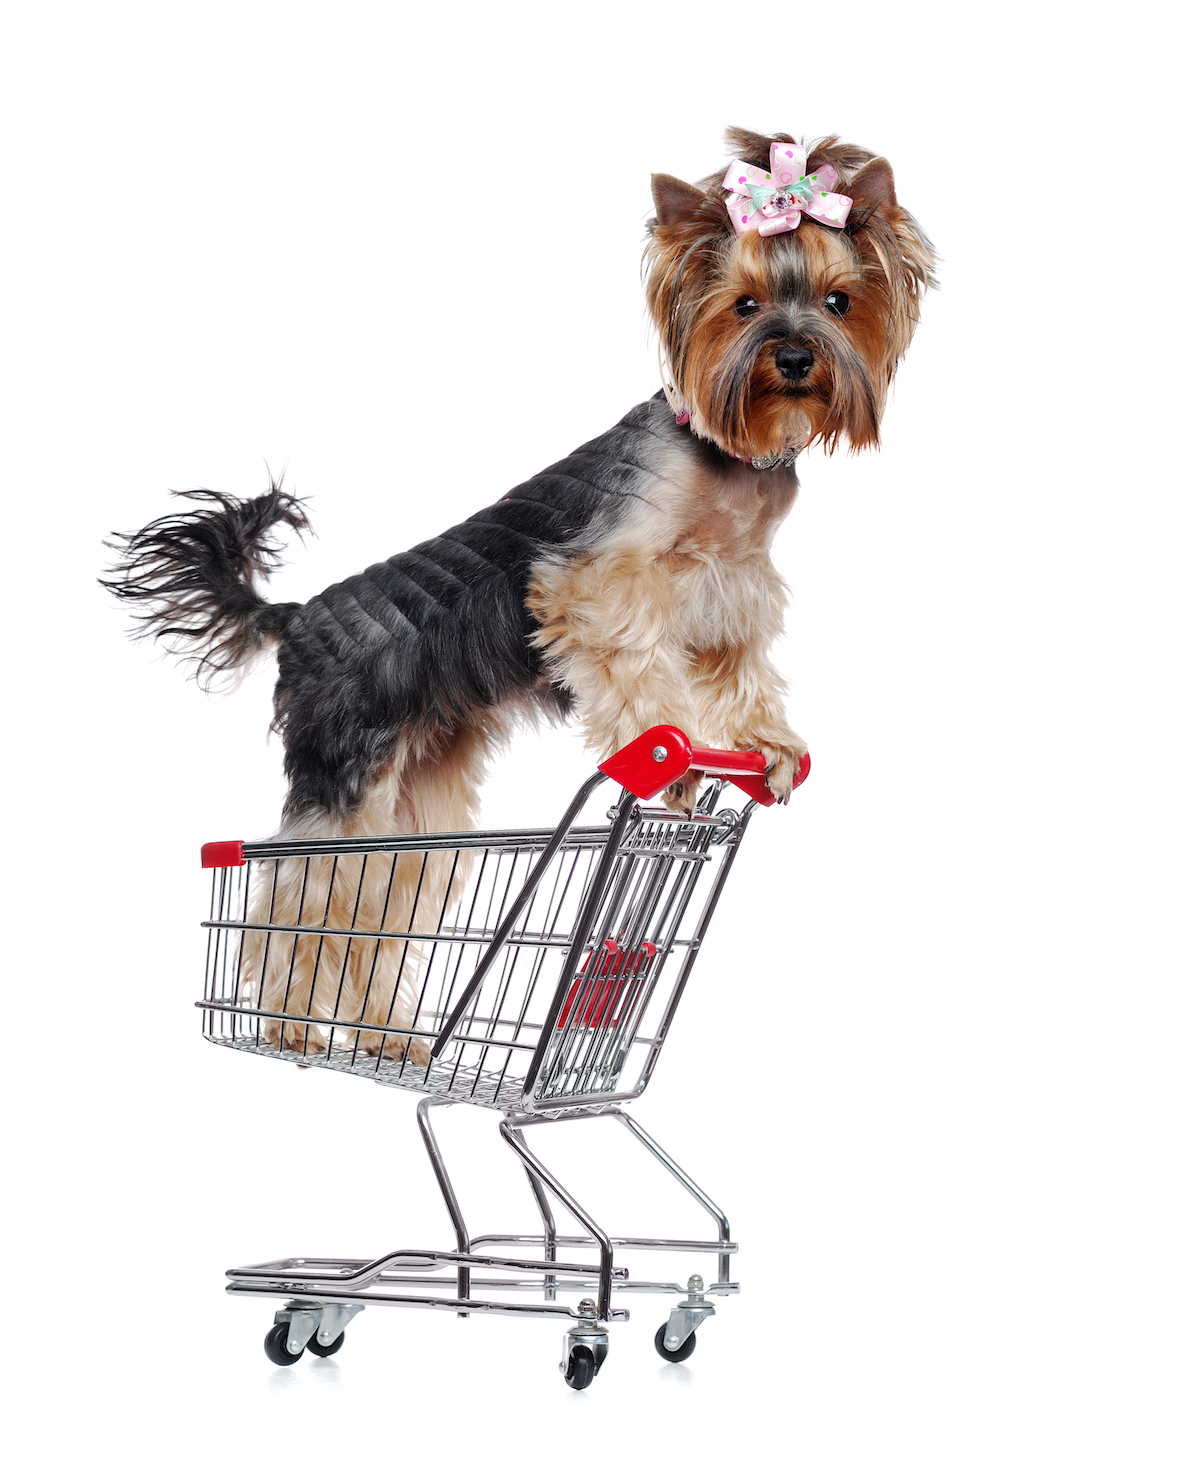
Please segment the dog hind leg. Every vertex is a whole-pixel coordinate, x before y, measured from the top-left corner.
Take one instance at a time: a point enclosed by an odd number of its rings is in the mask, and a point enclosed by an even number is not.
[[[307,932],[293,934],[250,930],[243,946],[241,974],[243,996],[268,1015],[260,1030],[268,1045],[311,1055],[327,1050],[335,1025],[358,1052],[426,1065],[429,1055],[427,1040],[370,1029],[374,1026],[414,1030],[427,962],[426,948],[407,934],[436,932],[465,887],[472,865],[471,853],[454,849],[428,852],[290,858],[263,865],[255,880],[249,911],[251,923],[294,926]],[[508,722],[500,712],[488,711],[442,737],[415,740],[402,734],[391,758],[377,774],[354,812],[339,818],[323,812],[287,819],[279,835],[283,840],[465,831],[477,824],[479,787],[489,758],[507,734]]]
[[[436,749],[418,752],[402,747],[363,810],[368,822],[389,821],[389,830],[428,834],[471,830],[478,821],[478,792],[488,759],[506,732],[503,721],[494,716],[473,720]],[[373,870],[370,895],[365,905],[373,924],[383,931],[433,933],[440,931],[465,888],[474,863],[470,850],[448,849],[391,858],[381,854],[368,860]],[[432,1025],[432,1016],[418,1016],[428,979],[429,953],[419,941],[401,938],[376,940],[369,946],[354,940],[349,966],[352,973],[351,989],[360,1006],[359,1018],[363,1023],[418,1030]],[[430,1061],[428,1040],[367,1030],[364,1025],[359,1042],[365,1053],[424,1066]]]

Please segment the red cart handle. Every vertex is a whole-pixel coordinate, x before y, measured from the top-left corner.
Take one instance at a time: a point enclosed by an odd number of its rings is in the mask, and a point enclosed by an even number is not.
[[[649,799],[659,794],[689,770],[724,776],[759,803],[767,807],[776,801],[763,776],[767,758],[759,751],[728,751],[694,747],[679,728],[661,724],[648,730],[600,764],[599,769],[641,799]],[[806,751],[800,760],[793,787],[800,785],[808,776],[811,764],[809,755]]]
[[[600,764],[598,769],[644,801],[658,795],[689,770],[723,776],[764,807],[775,804],[776,798],[762,777],[767,760],[759,751],[726,751],[693,746],[677,727],[663,725],[651,728]],[[246,865],[241,840],[206,843],[200,851],[203,868],[220,868]],[[808,776],[811,764],[809,753],[802,754],[792,788],[798,787]]]

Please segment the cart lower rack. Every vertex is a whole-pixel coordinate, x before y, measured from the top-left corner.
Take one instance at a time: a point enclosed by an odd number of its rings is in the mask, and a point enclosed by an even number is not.
[[[371,1260],[294,1256],[229,1271],[229,1293],[285,1299],[264,1346],[276,1364],[339,1351],[348,1322],[368,1305],[560,1318],[568,1325],[560,1368],[571,1388],[586,1388],[608,1354],[608,1324],[629,1316],[612,1305],[614,1292],[668,1293],[682,1297],[655,1338],[659,1354],[675,1362],[692,1355],[697,1327],[715,1310],[706,1297],[738,1291],[729,1274],[734,1245],[724,1213],[624,1109],[648,1084],[755,803],[771,805],[760,753],[695,750],[675,728],[660,725],[612,756],[579,790],[556,829],[207,843],[201,861],[213,871],[205,992],[205,1036],[214,1044],[303,1066],[340,1071],[422,1095],[416,1121],[456,1235],[454,1250],[401,1249]],[[711,1218],[714,1239],[611,1238],[532,1150],[525,1134],[536,1125],[611,1117],[652,1154]],[[542,1227],[538,1235],[470,1235],[432,1127],[431,1109],[457,1102],[501,1111],[500,1134],[528,1179]],[[676,1282],[632,1279],[615,1254],[658,1251],[715,1256],[715,1268]],[[713,777],[691,815],[641,806],[691,769]],[[575,825],[590,797],[610,778],[625,788],[601,825]],[[728,779],[753,798],[741,811],[716,808]],[[583,1234],[560,1234],[555,1207],[574,1217]],[[495,1293],[540,1293],[540,1300],[506,1300]],[[558,1299],[583,1292],[575,1307]]]

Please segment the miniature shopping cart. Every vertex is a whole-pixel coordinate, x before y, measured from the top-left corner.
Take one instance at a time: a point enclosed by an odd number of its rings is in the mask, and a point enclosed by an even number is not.
[[[733,1293],[730,1227],[722,1211],[622,1107],[647,1087],[755,804],[771,804],[762,754],[693,749],[679,729],[659,725],[616,753],[582,785],[556,829],[207,844],[201,862],[214,870],[203,1012],[206,1039],[236,1051],[341,1072],[422,1094],[416,1120],[456,1235],[454,1250],[397,1249],[372,1260],[293,1256],[228,1271],[230,1293],[284,1299],[264,1344],[269,1359],[282,1365],[339,1351],[348,1322],[368,1305],[558,1318],[567,1328],[560,1368],[571,1388],[585,1389],[608,1355],[608,1325],[629,1315],[613,1307],[614,1292],[661,1292],[682,1297],[654,1340],[659,1354],[676,1363],[692,1355],[697,1327],[715,1311],[707,1296]],[[652,1154],[715,1222],[714,1240],[611,1237],[532,1151],[525,1134],[535,1126],[590,1117],[613,1118]],[[434,1134],[431,1109],[457,1102],[499,1110],[501,1135],[526,1174],[541,1222],[540,1234],[470,1234]],[[644,1250],[716,1256],[716,1269],[677,1283],[632,1279],[616,1255]],[[644,804],[691,771],[710,777],[691,816]],[[624,788],[600,825],[574,825],[594,793],[611,779]],[[728,782],[752,797],[742,810],[716,809]],[[560,1234],[556,1206],[574,1218],[583,1234]],[[495,1296],[539,1292],[536,1302]],[[805,755],[796,785],[809,773]]]

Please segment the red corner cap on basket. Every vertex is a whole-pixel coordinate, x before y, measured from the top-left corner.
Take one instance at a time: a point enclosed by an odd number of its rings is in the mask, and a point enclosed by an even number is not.
[[[769,807],[777,801],[764,779],[765,757],[760,751],[728,751],[693,747],[677,727],[662,725],[652,728],[600,764],[599,769],[642,800],[656,796],[690,769],[724,777],[760,804]],[[807,779],[811,766],[810,755],[805,751],[798,764],[793,789]]]
[[[246,864],[243,852],[241,840],[211,842],[201,845],[201,866],[206,869],[242,866]]]
[[[659,794],[688,771],[692,764],[692,749],[689,741],[678,728],[661,724],[648,730],[599,765],[599,770],[641,799],[646,800]]]

